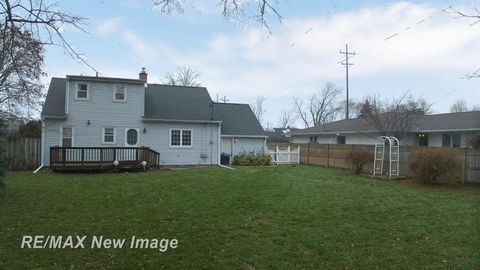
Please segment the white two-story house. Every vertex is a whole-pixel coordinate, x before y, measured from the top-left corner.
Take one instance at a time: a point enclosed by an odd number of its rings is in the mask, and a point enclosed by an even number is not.
[[[159,165],[213,165],[220,164],[220,154],[224,153],[232,157],[242,152],[260,152],[265,150],[266,137],[262,128],[248,104],[214,103],[205,87],[189,87],[154,84],[147,83],[147,73],[143,70],[136,79],[67,75],[66,78],[52,78],[42,112],[42,162],[44,166],[50,166],[52,156],[57,160],[75,160],[82,156],[82,162],[98,160],[101,152],[101,162],[106,162],[113,157],[104,149],[111,148],[148,148],[160,153]],[[51,150],[56,148],[78,148],[78,150],[68,150],[64,156]],[[121,161],[121,156],[114,157]],[[94,148],[83,150],[79,148]]]

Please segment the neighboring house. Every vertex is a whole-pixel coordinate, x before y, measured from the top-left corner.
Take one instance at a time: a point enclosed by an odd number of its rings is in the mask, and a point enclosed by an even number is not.
[[[294,128],[274,128],[274,129],[270,131],[266,131],[266,135],[268,136],[267,141],[267,143],[289,143],[291,139],[291,131],[296,129]]]
[[[450,113],[441,114],[427,115],[422,115],[417,122],[414,129],[410,131],[406,137],[401,140],[402,145],[436,146],[457,147],[464,147],[468,146],[468,140],[476,132],[480,132],[480,111],[472,112]],[[337,121],[323,125],[304,129],[298,129],[292,132],[292,141],[295,143],[311,143],[334,144],[374,144],[376,138],[380,135],[376,129],[367,121],[361,118],[350,119]]]
[[[266,137],[260,124],[247,104],[214,103],[205,87],[189,87],[153,84],[147,84],[147,74],[143,70],[139,75],[141,79],[133,79],[68,75],[64,78],[52,78],[42,113],[42,163],[48,167],[50,163],[50,146],[73,147],[147,147],[160,153],[160,165],[208,165],[219,164],[221,152],[226,152],[234,155],[242,151],[264,151]]]

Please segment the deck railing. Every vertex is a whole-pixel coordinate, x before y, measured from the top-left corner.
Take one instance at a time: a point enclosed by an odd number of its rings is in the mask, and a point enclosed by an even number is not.
[[[50,147],[50,163],[52,167],[61,167],[74,166],[82,168],[98,165],[100,167],[106,167],[113,166],[114,161],[118,161],[120,165],[129,164],[135,164],[140,165],[142,161],[146,162],[148,167],[154,167],[159,165],[161,154],[147,147]]]

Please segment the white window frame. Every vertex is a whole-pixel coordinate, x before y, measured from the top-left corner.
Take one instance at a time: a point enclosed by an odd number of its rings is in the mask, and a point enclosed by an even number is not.
[[[75,128],[71,126],[60,126],[60,131],[59,144],[61,147],[65,147],[63,145],[63,129],[66,128],[71,128],[72,130],[72,135],[71,139],[72,143],[71,142],[71,147],[74,147],[75,139],[74,141],[75,135]]]
[[[116,144],[116,128],[112,127],[103,127],[102,130],[102,144]],[[113,142],[109,142],[105,141],[105,129],[113,129]]]
[[[169,147],[172,148],[193,148],[193,129],[187,128],[170,128],[169,131]],[[172,145],[172,131],[175,130],[180,130],[180,145]],[[190,145],[183,145],[183,131],[190,131],[191,137],[190,141]]]
[[[90,93],[91,89],[90,87],[90,83],[86,82],[76,82],[75,85],[75,100],[90,100]],[[82,98],[78,97],[78,88],[80,84],[84,84],[87,85],[87,96],[86,98]]]
[[[112,97],[114,102],[127,102],[127,94],[128,90],[127,89],[127,85],[119,84],[114,84],[113,86],[113,91],[112,89],[113,94]],[[125,91],[124,92],[124,99],[116,99],[116,91],[118,86],[123,86]]]
[[[125,138],[124,136],[125,142],[125,146],[128,147],[137,147],[139,145],[140,137],[140,129],[138,128],[126,128],[125,131]],[[128,130],[131,130],[129,129],[133,129],[137,131],[137,143],[134,145],[132,145],[128,144],[127,139],[127,134]]]

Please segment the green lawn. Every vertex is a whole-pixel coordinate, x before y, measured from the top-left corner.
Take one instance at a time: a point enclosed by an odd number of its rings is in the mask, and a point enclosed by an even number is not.
[[[426,187],[403,181],[374,180],[353,176],[347,171],[308,166],[282,166],[278,167],[242,168],[235,171],[219,168],[199,168],[141,173],[103,174],[73,174],[14,172],[8,174],[5,188],[0,194],[0,268],[67,268],[71,269],[128,268],[220,268],[261,269],[269,268],[398,269],[477,269],[480,265],[480,189],[469,187]],[[155,249],[20,249],[22,235],[101,235],[112,238],[129,238],[133,235],[144,238],[177,238],[180,246],[163,253]]]

